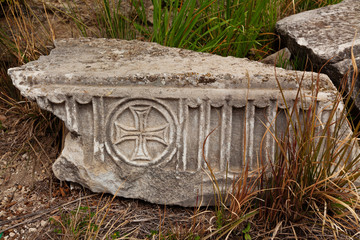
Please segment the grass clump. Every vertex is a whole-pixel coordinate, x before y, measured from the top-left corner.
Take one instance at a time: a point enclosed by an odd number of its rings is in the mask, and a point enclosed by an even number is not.
[[[5,106],[10,107],[23,106],[23,104],[15,104],[16,102],[24,100],[17,89],[13,85],[10,78],[7,74],[7,69],[11,67],[20,65],[36,59],[42,54],[49,54],[49,48],[52,44],[52,36],[50,32],[51,27],[46,27],[39,19],[34,12],[32,8],[28,5],[26,1],[13,1],[5,0],[0,3],[0,10],[3,14],[6,25],[0,25],[0,46],[3,51],[1,56],[4,60],[0,64],[0,99]],[[40,110],[38,109],[33,109],[39,114],[33,114],[39,116]],[[23,113],[25,109],[18,109]],[[38,108],[34,104],[33,108]]]
[[[251,49],[255,49],[260,45],[259,41],[267,41],[265,34],[271,32],[272,28],[275,24],[276,18],[265,18],[262,14],[264,9],[268,9],[269,12],[275,12],[275,9],[269,0],[253,1],[201,1],[201,5],[197,6],[195,1],[189,0],[172,2],[169,8],[161,8],[161,1],[158,0],[154,2],[154,23],[152,31],[144,31],[144,35],[149,36],[151,40],[166,46],[185,48],[201,52],[209,52],[221,55],[228,55],[240,57],[246,56]]]
[[[7,26],[0,26],[0,43],[6,49],[8,54],[10,54],[17,65],[23,64],[37,59],[40,55],[49,53],[49,49],[52,45],[53,38],[51,25],[45,24],[39,19],[37,15],[31,7],[26,1],[10,1],[6,0],[7,6],[0,2],[0,6],[6,20]]]
[[[46,9],[44,9],[46,22],[41,21],[27,1],[9,0],[5,0],[0,3],[0,10],[3,14],[6,25],[0,25],[0,46],[4,53],[7,57],[4,61],[0,63],[0,99],[1,101],[0,108],[7,108],[11,112],[21,116],[18,122],[28,126],[29,132],[44,132],[41,130],[59,129],[51,123],[60,124],[57,120],[48,113],[44,112],[35,104],[29,102],[21,96],[19,92],[13,85],[10,78],[7,74],[7,69],[16,66],[38,59],[39,55],[48,54],[51,47],[54,35],[52,27],[49,23]]]
[[[128,40],[136,38],[136,33],[132,27],[134,20],[131,20],[123,14],[121,14],[121,1],[115,2],[112,0],[106,0],[100,1],[98,0],[97,4],[98,8],[97,13],[97,18],[98,26],[101,26],[100,31],[101,36],[106,36],[107,38],[111,38],[128,39]],[[133,1],[133,3],[137,9],[136,1]]]
[[[218,229],[206,237],[220,238],[241,235],[248,238],[257,234],[250,234],[251,225],[262,226],[262,237],[272,235],[272,237],[290,235],[296,238],[305,236],[308,238],[327,235],[337,239],[346,236],[353,240],[360,232],[360,196],[359,192],[360,184],[360,154],[358,141],[360,122],[352,128],[347,118],[349,111],[345,106],[350,106],[350,94],[343,100],[344,90],[334,93],[326,104],[320,102],[324,92],[320,92],[321,85],[320,74],[313,74],[310,86],[303,87],[304,75],[297,79],[299,86],[295,100],[288,102],[285,96],[286,94],[278,81],[279,92],[282,97],[278,103],[284,107],[279,107],[276,117],[269,124],[264,123],[267,129],[265,136],[270,134],[275,144],[275,155],[260,152],[258,169],[251,169],[248,165],[244,164],[242,173],[233,184],[232,191],[225,199],[209,164],[210,176],[214,184],[215,197],[217,204],[215,209]],[[357,70],[354,66],[353,81],[357,79]],[[278,120],[281,124],[281,129],[276,128]],[[259,149],[263,149],[261,143]]]
[[[313,80],[310,92],[302,90],[302,79],[298,79],[299,87],[296,98],[292,105],[286,102],[285,96],[280,84],[278,86],[283,97],[284,109],[268,127],[268,132],[276,143],[276,155],[260,156],[260,168],[252,172],[245,166],[242,174],[234,186],[234,191],[230,196],[230,205],[228,209],[232,224],[250,212],[257,211],[252,221],[264,224],[264,229],[276,235],[281,232],[280,227],[287,228],[291,225],[291,236],[316,236],[329,234],[336,239],[347,235],[351,239],[359,234],[360,224],[360,196],[359,192],[360,156],[357,139],[360,123],[353,127],[354,132],[350,132],[350,125],[346,117],[349,110],[344,107],[342,92],[337,93],[328,105],[321,109],[319,105],[320,85],[320,79],[318,74]],[[281,131],[275,130],[275,123],[283,113],[287,123]],[[350,100],[350,94],[345,100],[346,105]],[[355,72],[352,80],[356,79]],[[240,223],[238,228],[245,225]],[[326,118],[320,117],[322,113]],[[252,181],[247,180],[251,176]]]
[[[62,239],[126,239],[128,234],[118,230],[125,226],[130,222],[127,219],[128,211],[126,210],[112,211],[112,204],[116,196],[104,196],[102,195],[96,204],[93,202],[89,202],[85,205],[80,201],[75,209],[61,209],[60,214],[50,217],[49,221],[54,227],[53,233],[57,236],[62,236]]]
[[[184,48],[200,52],[207,52],[225,56],[246,57],[257,60],[262,58],[277,49],[274,43],[278,40],[273,32],[276,21],[289,15],[315,8],[337,3],[342,0],[321,0],[317,1],[303,0],[292,1],[288,0],[207,0],[203,1],[187,0],[174,0],[170,1],[158,0],[151,1],[153,6],[149,8],[144,0],[132,0],[130,13],[126,14],[122,7],[123,0],[97,0],[97,19],[101,37],[128,39],[139,38],[146,41],[156,42],[165,46]],[[86,25],[76,13],[71,15],[84,36],[88,36]]]
[[[277,18],[277,7],[273,0],[259,0],[261,1],[249,0],[244,1],[236,0],[222,0],[218,1],[208,0],[203,1],[185,0],[164,1],[158,0],[152,1],[153,5],[152,19],[145,6],[144,1],[140,0],[131,1],[135,16],[132,18],[121,13],[120,9],[121,1],[104,0],[98,2],[99,10],[98,18],[103,30],[101,36],[106,37],[131,39],[136,37],[140,37],[145,40],[156,42],[165,46],[184,48],[201,52],[208,52],[226,56],[230,55],[240,57],[249,56],[250,50],[270,48],[266,45],[273,40],[272,32]]]
[[[350,136],[349,126],[347,119],[347,111],[342,104],[342,96],[340,92],[326,109],[319,110],[318,105],[319,83],[319,76],[313,82],[311,95],[302,91],[301,82],[298,93],[298,97],[295,101],[292,110],[287,106],[285,113],[288,124],[282,136],[274,135],[278,150],[273,162],[268,158],[267,170],[268,174],[263,174],[260,183],[260,189],[262,189],[259,217],[267,222],[277,224],[282,221],[295,223],[304,220],[320,224],[324,228],[328,228],[334,230],[334,236],[338,232],[346,233],[348,229],[359,229],[359,216],[356,210],[360,207],[359,203],[360,197],[356,181],[360,177],[358,144],[356,140],[358,135],[358,125]],[[318,118],[321,111],[328,111],[326,120]]]

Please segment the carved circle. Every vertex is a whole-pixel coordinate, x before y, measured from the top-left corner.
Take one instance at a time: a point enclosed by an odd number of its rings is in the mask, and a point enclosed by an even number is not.
[[[138,166],[147,166],[171,160],[176,151],[175,141],[176,137],[176,119],[169,108],[163,104],[154,100],[137,99],[135,100],[129,100],[121,103],[114,108],[107,119],[106,128],[106,149],[113,159],[118,163],[125,162],[131,165]]]

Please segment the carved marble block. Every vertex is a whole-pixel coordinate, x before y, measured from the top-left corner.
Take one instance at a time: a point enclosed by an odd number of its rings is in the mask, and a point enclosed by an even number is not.
[[[222,188],[226,181],[230,184],[242,171],[244,164],[248,164],[253,170],[257,167],[261,157],[265,159],[274,156],[275,143],[267,128],[281,132],[286,127],[285,107],[275,77],[274,67],[243,59],[219,56],[166,47],[153,43],[108,39],[70,39],[56,41],[56,47],[49,56],[43,56],[38,60],[8,71],[14,82],[24,96],[37,101],[40,107],[50,111],[63,120],[70,131],[66,138],[64,150],[53,166],[54,173],[61,180],[77,182],[95,192],[106,192],[129,198],[140,198],[154,203],[193,206],[197,204],[207,205],[213,198],[213,187],[208,168],[209,164]],[[304,74],[276,68],[276,74],[288,104],[292,107],[298,88],[298,80]],[[326,121],[330,110],[326,108],[336,95],[336,89],[325,75],[320,75],[321,91],[318,96],[319,119]],[[303,83],[304,91],[309,90],[313,80],[311,73],[305,73]]]

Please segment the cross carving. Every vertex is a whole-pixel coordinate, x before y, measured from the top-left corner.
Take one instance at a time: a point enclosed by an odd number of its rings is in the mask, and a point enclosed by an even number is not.
[[[118,121],[115,122],[116,132],[116,138],[114,143],[115,145],[125,141],[131,140],[135,140],[135,150],[131,158],[132,161],[143,160],[147,161],[151,161],[152,159],[148,152],[146,143],[149,141],[155,141],[167,146],[169,143],[168,135],[169,137],[169,124],[165,124],[161,126],[157,126],[151,127],[148,126],[148,116],[151,110],[152,106],[130,106],[129,108],[134,118],[135,127],[126,126],[122,124]]]

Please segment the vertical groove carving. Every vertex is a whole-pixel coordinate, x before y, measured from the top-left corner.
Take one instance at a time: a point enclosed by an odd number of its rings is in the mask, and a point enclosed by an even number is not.
[[[204,123],[205,127],[205,131],[204,142],[205,140],[205,139],[210,133],[213,129],[210,129],[211,119],[211,105],[207,99],[205,102],[204,100],[205,110],[204,108],[205,121]],[[207,139],[206,143],[205,141],[204,151],[204,155],[207,161],[210,163],[209,154],[209,145],[210,145],[209,141],[211,140],[209,135],[209,137]],[[207,168],[206,163],[204,159],[203,160],[202,151],[201,154],[200,158],[202,163],[202,167]],[[203,142],[200,146],[202,150]],[[200,121],[199,127],[201,127],[201,123]]]
[[[221,135],[220,158],[220,171],[222,172],[226,171],[229,160],[229,156],[231,144],[231,127],[232,129],[231,121],[232,117],[231,116],[232,112],[228,102],[227,100],[223,105],[222,110]]]
[[[93,106],[94,126],[93,124],[94,130],[94,147],[93,145],[94,152],[94,156],[102,161],[104,161],[105,156],[104,153],[104,128],[103,130],[104,122],[104,115],[105,117],[104,110],[104,102],[102,97],[94,97],[93,100]]]
[[[248,104],[246,108],[246,136],[247,140],[246,144],[247,154],[245,155],[246,159],[243,159],[243,166],[248,163],[251,164],[248,166],[252,166],[252,162],[255,160],[253,155],[254,147],[254,136],[255,112],[255,107],[253,103],[253,101],[248,101]]]
[[[186,125],[184,114],[186,111],[184,103],[184,99],[180,98],[182,99],[179,99],[179,130],[178,139],[177,141],[179,144],[177,155],[177,160],[176,169],[178,172],[181,168],[181,172],[186,170],[186,138],[184,134],[186,132],[185,127],[185,123]]]
[[[230,142],[231,144],[229,154],[229,171],[235,172],[239,172],[242,167],[242,161],[244,157],[244,145],[246,141],[245,137],[246,127],[246,116],[245,107],[239,107],[231,106],[231,119],[230,126],[231,124],[230,135]]]
[[[183,154],[182,158],[183,166],[183,170],[186,171],[187,169],[187,160],[188,162],[187,155],[187,150],[188,152],[187,143],[187,134],[189,127],[189,109],[187,105],[185,105],[184,108],[184,116],[185,122],[184,120],[183,137]]]
[[[68,124],[72,129],[72,131],[78,132],[79,127],[78,124],[78,111],[76,102],[74,98],[75,97],[67,97],[65,101],[66,120]]]
[[[316,134],[320,133],[322,130],[321,125],[322,127],[322,112],[323,112],[320,106],[320,101],[317,101],[316,106],[316,113],[318,117],[317,119],[316,117],[316,125],[315,130]]]
[[[225,129],[222,124],[223,122],[223,114],[224,102],[220,103],[215,103],[206,104],[206,119],[207,123],[206,130],[206,136],[207,138],[205,147],[206,159],[209,164],[214,172],[221,172],[221,163],[225,160],[221,159],[223,153],[222,144],[223,140],[222,138],[223,132]],[[205,160],[203,165],[206,166]]]
[[[254,123],[253,140],[254,144],[253,153],[252,166],[258,166],[259,160],[260,160],[260,156],[263,157],[266,155],[267,142],[266,137],[267,137],[266,128],[268,113],[269,106],[265,106],[267,107],[255,107],[255,114],[254,119],[255,125]]]
[[[202,101],[199,108],[199,113],[198,130],[199,128],[198,137],[199,140],[198,145],[198,150],[197,165],[197,169],[198,171],[201,170],[203,160],[202,155],[202,147],[204,142],[205,136],[205,126],[204,128],[205,122],[205,105],[204,101]]]
[[[271,100],[269,105],[267,114],[268,118],[267,124],[268,132],[266,137],[266,141],[267,141],[265,155],[263,160],[269,160],[266,158],[270,157],[269,161],[270,160],[272,161],[274,160],[275,150],[275,140],[272,135],[275,132],[277,107],[277,103],[275,100]]]
[[[190,134],[186,134],[186,159],[185,157],[186,165],[186,171],[195,172],[199,170],[199,166],[198,155],[200,150],[198,149],[200,148],[199,144],[200,128],[199,130],[200,115],[199,106],[191,105],[190,107],[189,104],[186,108],[187,115],[186,122],[186,132]]]

